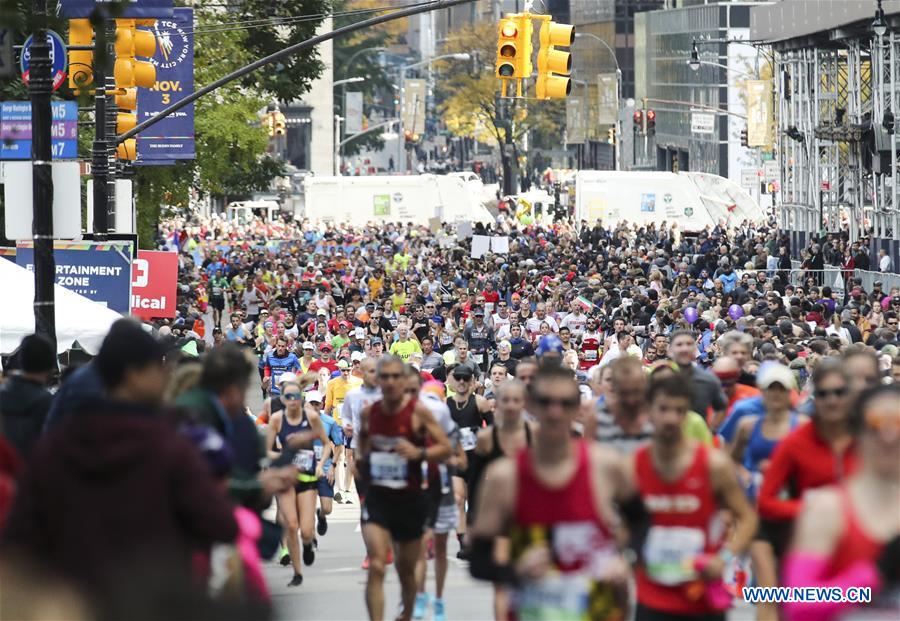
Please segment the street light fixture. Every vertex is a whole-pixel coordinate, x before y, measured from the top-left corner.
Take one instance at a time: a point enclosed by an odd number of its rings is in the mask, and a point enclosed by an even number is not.
[[[333,87],[341,85],[355,83],[364,82],[367,78],[356,76],[358,77],[353,77],[340,80],[333,82]]]
[[[701,63],[699,56],[699,52],[696,41],[692,41],[692,48],[690,58],[688,64],[691,70],[695,71],[699,70]]]
[[[887,31],[887,24],[885,20],[885,14],[882,5],[882,0],[877,0],[877,6],[874,20],[872,24],[872,28],[876,36],[883,37]]]

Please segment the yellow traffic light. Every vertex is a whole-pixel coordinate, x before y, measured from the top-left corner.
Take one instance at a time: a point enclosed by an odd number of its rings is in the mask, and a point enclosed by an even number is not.
[[[608,130],[608,144],[615,144],[616,138],[616,131],[614,127],[610,127]]]
[[[78,95],[93,83],[94,78],[92,65],[93,59],[93,52],[89,50],[69,50],[68,55],[69,70],[68,71],[70,88]],[[69,23],[69,31],[68,42],[70,46],[76,45],[80,46],[91,45],[93,41],[93,29],[89,19],[71,19]]]
[[[152,57],[156,52],[156,40],[153,33],[144,29],[138,29],[134,19],[117,19],[115,48],[116,58],[114,69],[114,75],[117,89],[122,89],[134,87],[143,87],[148,88],[154,86],[156,79],[156,68],[151,62],[136,60],[135,56]]]
[[[284,114],[277,110],[272,113],[273,121],[273,127],[274,135],[279,136],[286,134],[286,119]]]
[[[502,79],[522,79],[530,77],[533,70],[531,61],[533,28],[530,15],[524,14],[512,14],[505,17],[498,23],[498,40],[496,66],[496,76]]]
[[[132,161],[137,158],[137,154],[136,139],[130,138],[117,145],[116,150],[116,155],[117,159]]]
[[[574,26],[546,21],[541,25],[540,36],[540,46],[538,54],[538,74],[536,84],[536,94],[539,99],[560,98],[566,97],[571,92],[571,81],[568,76],[571,71],[572,62],[571,55],[568,51],[557,50],[556,46],[571,46],[574,41]]]

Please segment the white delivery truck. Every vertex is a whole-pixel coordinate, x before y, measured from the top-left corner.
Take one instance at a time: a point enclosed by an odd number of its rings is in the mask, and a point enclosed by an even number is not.
[[[301,213],[294,215],[299,218],[358,226],[370,223],[410,222],[427,225],[432,218],[438,218],[443,222],[494,222],[492,215],[466,186],[466,182],[455,176],[425,174],[402,176],[350,176],[330,177],[310,176],[304,179],[304,205]]]
[[[645,171],[579,171],[575,177],[575,217],[577,221],[584,220],[591,226],[599,218],[607,227],[621,221],[643,225],[665,221],[670,225],[676,222],[681,232],[697,232],[720,223],[730,227],[736,226],[745,220],[760,224],[766,220],[765,212],[746,191],[728,179],[704,173],[680,173]]]

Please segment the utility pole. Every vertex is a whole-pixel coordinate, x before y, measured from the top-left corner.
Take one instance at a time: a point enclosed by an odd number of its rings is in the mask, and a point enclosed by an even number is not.
[[[95,241],[105,241],[109,230],[110,193],[109,184],[111,177],[109,152],[110,144],[108,140],[107,75],[109,52],[105,9],[98,6],[97,11],[99,18],[95,25],[94,79],[95,89],[95,139],[92,146],[93,208],[93,232]]]
[[[34,12],[37,25],[31,49],[29,91],[31,103],[32,141],[33,217],[34,273],[35,285],[34,298],[35,332],[48,338],[56,352],[55,306],[55,260],[53,250],[53,192],[51,126],[51,95],[52,91],[51,68],[51,47],[48,41],[46,0],[34,0]]]

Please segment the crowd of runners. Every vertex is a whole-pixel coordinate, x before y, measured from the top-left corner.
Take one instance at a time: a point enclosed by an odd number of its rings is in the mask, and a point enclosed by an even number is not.
[[[99,589],[120,583],[130,555],[113,558],[112,545],[146,552],[139,528],[170,511],[186,517],[166,526],[173,543],[152,556],[214,586],[215,602],[232,601],[227,584],[237,581],[243,603],[270,604],[260,563],[281,562],[288,586],[302,588],[304,571],[315,571],[316,549],[325,542],[334,503],[359,504],[366,603],[371,618],[453,619],[452,603],[443,598],[449,554],[468,561],[472,576],[493,582],[496,619],[721,620],[747,586],[870,588],[870,598],[755,603],[758,620],[896,618],[900,611],[900,291],[876,283],[867,290],[849,267],[841,273],[842,290],[808,258],[865,252],[834,235],[803,248],[805,263],[793,269],[788,241],[771,228],[723,227],[689,235],[665,224],[639,228],[624,223],[526,226],[504,219],[474,234],[506,237],[505,253],[473,257],[470,239],[453,228],[390,225],[357,229],[255,221],[241,226],[214,220],[163,222],[161,244],[180,253],[179,317],[153,323],[152,336],[131,321],[119,322],[92,363],[69,373],[38,422],[9,399],[50,381],[49,357],[36,337],[25,342],[1,393],[2,433],[31,466],[8,467],[19,488],[0,498],[0,521],[7,510],[4,546],[74,582],[92,604],[116,613]],[[141,502],[94,518],[102,527],[133,519],[94,555],[98,572],[78,571],[73,547],[110,488],[95,481],[98,467],[117,468],[166,444],[184,445],[184,456],[159,448],[159,469],[191,468],[193,483],[182,488],[151,487],[170,501]],[[402,586],[402,602],[396,611],[384,601],[384,580],[392,563]],[[114,426],[94,412],[98,405],[136,410]],[[119,504],[147,489],[145,483],[122,476]],[[274,498],[278,524],[260,517]],[[157,427],[138,417],[144,409],[159,413]],[[247,394],[259,394],[262,408],[247,408]],[[84,516],[65,525],[70,511]]]

